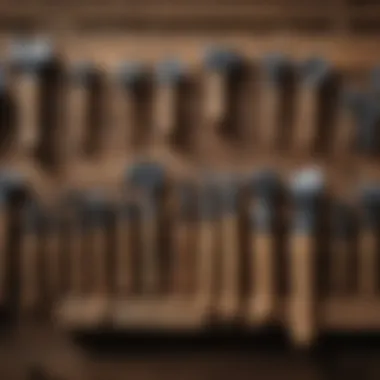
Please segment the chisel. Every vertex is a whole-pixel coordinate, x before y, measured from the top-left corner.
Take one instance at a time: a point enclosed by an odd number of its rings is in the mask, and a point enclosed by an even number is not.
[[[378,283],[379,247],[378,242],[380,206],[380,183],[367,183],[361,190],[360,196],[361,220],[359,232],[358,259],[358,267],[359,271],[358,276],[358,288],[361,296],[374,296],[378,289],[379,284]]]
[[[209,180],[205,179],[200,186],[198,194],[198,214],[199,220],[197,242],[196,248],[198,253],[196,269],[196,275],[197,279],[196,284],[196,304],[201,310],[210,311],[213,306],[214,284],[216,273],[216,254],[218,234],[218,229],[219,205],[217,200],[218,190],[213,180]]]
[[[17,139],[17,150],[25,154],[29,154],[34,153],[40,141],[41,103],[41,90],[43,83],[46,70],[51,66],[55,59],[55,53],[52,45],[49,40],[43,39],[38,39],[29,41],[16,41],[11,45],[10,58],[12,63],[18,72],[15,78],[14,89],[16,99],[19,112]]]
[[[159,236],[158,231],[160,198],[162,194],[166,175],[164,168],[159,163],[151,162],[141,162],[134,165],[127,171],[126,178],[126,182],[138,195],[139,209],[141,217],[141,260],[142,276],[141,280],[142,292],[149,295],[157,292],[160,286],[159,261]]]
[[[219,297],[219,302],[217,306],[219,316],[224,320],[231,320],[236,317],[239,310],[240,302],[240,263],[241,259],[240,255],[239,224],[239,203],[240,185],[237,178],[221,178],[218,182],[218,191],[221,203],[220,217],[221,261],[221,285]]]
[[[290,303],[289,308],[290,328],[292,337],[295,343],[302,345],[307,345],[311,343],[316,334],[315,308],[316,296],[316,263],[317,237],[320,208],[325,185],[323,173],[317,169],[305,169],[295,173],[290,185],[290,189],[293,202],[292,230],[290,238],[289,252],[290,258]]]
[[[228,105],[227,83],[229,75],[241,67],[241,57],[231,50],[224,48],[212,47],[205,52],[204,62],[205,68],[207,72],[205,80],[205,119],[212,129],[218,128],[221,121],[225,118]]]
[[[22,311],[31,311],[38,306],[38,302],[41,302],[41,279],[42,273],[40,265],[41,261],[41,235],[43,230],[46,226],[44,211],[38,203],[34,199],[25,206],[23,213],[22,228],[20,255],[21,271],[20,278],[21,282],[20,299],[20,306]]]
[[[154,122],[155,120],[157,130],[156,135],[159,141],[164,142],[172,135],[176,126],[176,120],[177,108],[179,97],[179,86],[183,80],[186,74],[186,69],[183,63],[173,59],[159,62],[156,68],[157,87],[155,101],[155,105]]]
[[[346,203],[337,201],[333,205],[331,223],[331,242],[330,263],[329,267],[330,271],[329,275],[330,279],[331,292],[335,295],[345,295],[349,289],[351,254],[352,239],[354,231],[353,209]]]
[[[290,64],[286,58],[286,57],[280,54],[272,54],[265,57],[262,62],[263,70],[263,74],[261,78],[260,105],[260,113],[261,117],[260,124],[261,141],[264,147],[270,148],[277,146],[278,138],[281,132],[278,129],[281,124],[281,116],[284,89],[286,78],[290,68]]]
[[[329,63],[320,58],[310,58],[302,63],[299,70],[299,74],[301,82],[297,92],[297,105],[298,113],[296,116],[296,127],[295,134],[296,146],[298,150],[309,152],[315,147],[316,139],[318,135],[320,105],[321,99],[321,92],[322,86],[326,84],[331,74],[331,67]]]
[[[251,192],[253,199],[251,200],[249,210],[250,222],[252,226],[250,242],[250,249],[252,269],[250,271],[251,280],[250,299],[250,313],[255,321],[265,322],[273,318],[276,304],[276,267],[278,263],[276,259],[276,223],[278,215],[279,198],[281,186],[280,180],[277,174],[271,170],[264,170],[254,175]]]
[[[79,156],[83,155],[87,141],[89,129],[90,95],[93,83],[97,73],[97,69],[92,62],[86,61],[80,61],[74,63],[69,69],[69,78],[68,101],[67,117],[68,147],[70,158],[76,159]]]
[[[116,131],[115,136],[117,140],[116,145],[121,147],[122,149],[131,148],[135,140],[136,134],[139,127],[137,111],[138,102],[137,93],[140,87],[148,75],[148,71],[144,64],[138,62],[126,61],[121,63],[117,69],[116,78],[117,83],[114,87],[114,92],[112,97],[112,102],[111,106],[113,110],[113,121],[116,127]]]

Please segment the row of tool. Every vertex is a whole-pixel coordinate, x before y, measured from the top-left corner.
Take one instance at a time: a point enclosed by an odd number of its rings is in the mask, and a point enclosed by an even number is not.
[[[196,183],[188,182],[170,183],[168,174],[160,164],[147,161],[134,164],[126,170],[122,196],[112,198],[99,190],[71,192],[54,206],[44,207],[33,197],[23,196],[17,207],[15,194],[25,188],[22,178],[11,173],[2,173],[0,177],[1,198],[5,201],[9,198],[13,206],[1,208],[1,252],[0,294],[5,305],[11,292],[10,261],[20,258],[17,276],[19,294],[17,303],[25,313],[45,305],[62,310],[61,318],[82,326],[109,321],[110,314],[115,315],[112,323],[121,328],[163,323],[169,325],[205,323],[209,315],[213,314],[225,321],[231,321],[241,314],[242,307],[252,321],[265,323],[277,317],[279,300],[288,299],[285,317],[288,322],[294,339],[300,343],[310,341],[314,335],[315,309],[319,298],[366,300],[368,305],[379,303],[379,235],[380,185],[375,182],[363,186],[355,206],[337,200],[327,201],[327,184],[322,172],[314,168],[297,171],[287,186],[274,171],[264,170],[242,179],[229,175],[208,175]],[[360,310],[359,317],[366,316],[366,310]],[[10,235],[18,236],[10,245]],[[11,214],[17,214],[10,223]]]
[[[112,73],[104,72],[91,61],[65,63],[48,40],[37,39],[29,41],[16,41],[11,45],[10,58],[11,77],[9,81],[5,67],[1,83],[4,102],[10,103],[4,108],[3,131],[16,130],[15,144],[5,144],[22,152],[41,151],[43,156],[58,163],[67,162],[87,152],[100,152],[130,151],[141,142],[169,143],[191,141],[190,145],[200,139],[210,138],[214,135],[238,136],[256,151],[279,148],[283,142],[291,151],[314,152],[320,149],[339,153],[357,151],[370,155],[378,153],[378,126],[380,118],[378,70],[374,70],[369,90],[347,90],[338,79],[338,70],[322,58],[314,57],[295,63],[280,54],[272,54],[263,58],[259,69],[234,51],[224,47],[210,48],[205,54],[201,69],[191,69],[184,63],[176,59],[170,59],[157,63],[154,67],[133,61],[124,61]]]

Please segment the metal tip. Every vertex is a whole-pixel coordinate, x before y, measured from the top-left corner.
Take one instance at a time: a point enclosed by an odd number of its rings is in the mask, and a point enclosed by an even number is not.
[[[181,61],[174,59],[170,59],[172,60],[167,60],[159,63],[156,67],[156,72],[157,78],[159,83],[167,84],[176,83],[182,79],[186,75],[186,70],[184,65]]]
[[[317,57],[309,58],[309,59],[302,63],[300,68],[301,74],[305,81],[306,82],[311,85],[320,85],[327,80],[327,78],[331,75],[332,69],[331,64],[321,58]]]
[[[277,82],[281,81],[284,77],[288,71],[290,67],[290,63],[285,56],[279,53],[271,53],[263,58],[263,65],[270,80]]]
[[[55,56],[54,46],[49,39],[45,38],[40,38],[32,40],[17,40],[12,42],[10,48],[10,56],[11,62],[17,66],[21,69],[28,71],[36,71],[41,69],[54,60]]]
[[[160,163],[156,162],[141,162],[134,165],[127,169],[126,174],[126,182],[134,186],[141,187],[148,190],[156,190],[164,185],[165,177],[166,175],[164,167]]]
[[[295,197],[302,196],[312,197],[319,195],[323,191],[325,184],[324,174],[320,169],[316,168],[311,168],[309,169],[304,169],[295,173],[291,181],[290,186],[291,191]]]
[[[229,71],[235,69],[240,66],[242,62],[242,58],[238,54],[231,50],[227,48],[210,47],[206,51],[204,58],[204,63],[207,68],[211,70],[222,71]]]
[[[143,79],[147,74],[147,69],[143,63],[130,61],[123,61],[117,70],[117,75],[116,73],[118,79],[124,86],[128,87],[134,85]]]

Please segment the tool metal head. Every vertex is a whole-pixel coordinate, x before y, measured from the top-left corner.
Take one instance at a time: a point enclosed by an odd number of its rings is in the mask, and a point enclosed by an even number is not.
[[[242,58],[237,53],[230,49],[223,47],[212,46],[207,49],[204,56],[204,65],[208,70],[215,71],[223,73],[227,73],[235,70],[242,66]]]
[[[280,53],[273,53],[266,55],[263,59],[262,64],[268,79],[273,83],[278,84],[282,82],[288,73],[290,69],[290,63],[286,56]]]
[[[131,61],[123,61],[116,71],[116,76],[117,80],[121,83],[123,87],[128,88],[132,87],[141,82],[148,75],[148,71],[146,67],[143,63],[139,62]]]
[[[379,226],[380,218],[380,182],[371,182],[373,183],[368,183],[363,186],[360,190],[360,202],[362,209],[365,223],[371,226]]]
[[[22,71],[33,74],[38,73],[55,61],[56,55],[54,48],[54,46],[50,40],[46,38],[40,38],[32,40],[16,40],[11,43],[10,50],[10,58],[11,62],[14,66]]]
[[[87,85],[92,82],[98,73],[98,69],[96,65],[91,61],[82,61],[76,62],[70,67],[69,72],[70,77],[74,83],[77,83],[83,85]]]
[[[305,83],[311,86],[320,86],[325,83],[332,73],[332,67],[330,63],[319,57],[312,57],[301,63],[300,68],[300,74],[302,78]]]
[[[126,171],[125,177],[126,181],[126,184],[131,186],[134,188],[140,189],[147,193],[151,195],[157,195],[163,188],[165,183],[166,177],[166,172],[164,168],[160,163],[151,161],[143,161],[130,166]]]
[[[170,84],[168,85],[178,84],[186,75],[186,68],[184,64],[180,61],[176,59],[170,59],[158,63],[156,67],[156,76],[159,84]]]

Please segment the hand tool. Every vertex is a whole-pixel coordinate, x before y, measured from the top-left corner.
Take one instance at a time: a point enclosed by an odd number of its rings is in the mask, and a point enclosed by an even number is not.
[[[160,141],[164,141],[173,134],[173,132],[176,127],[176,114],[179,97],[179,86],[186,74],[186,69],[183,63],[174,59],[159,62],[156,68],[157,88],[155,102],[155,107],[154,120],[156,124],[157,131],[156,133]]]
[[[296,128],[295,133],[296,147],[302,151],[310,151],[315,147],[315,143],[318,132],[319,123],[318,123],[320,107],[322,86],[326,84],[332,73],[332,70],[330,64],[322,59],[317,57],[313,57],[305,61],[300,65],[299,74],[301,81],[297,95],[297,108],[299,113],[296,116]]]
[[[31,311],[38,306],[38,303],[41,302],[41,278],[42,274],[41,267],[41,235],[43,230],[46,226],[46,220],[42,206],[38,204],[36,200],[31,200],[24,208],[22,224],[21,247],[20,251],[21,273],[20,277],[21,281],[20,302],[21,310],[26,311]]]
[[[311,343],[316,333],[315,308],[316,286],[316,276],[317,234],[318,228],[320,207],[323,199],[323,193],[325,186],[323,173],[319,170],[315,168],[305,169],[295,173],[290,185],[290,190],[292,198],[294,210],[292,218],[292,230],[290,238],[289,254],[290,256],[290,303],[289,307],[290,327],[292,337],[295,343],[302,345],[307,345]]]
[[[148,76],[148,71],[143,63],[131,61],[123,61],[117,69],[116,76],[117,84],[114,89],[111,107],[113,107],[113,122],[116,126],[116,131],[115,136],[118,141],[116,141],[116,146],[120,145],[122,149],[132,148],[135,140],[136,132],[136,128],[139,128],[137,109],[138,109],[137,104],[138,100],[137,95],[138,90],[141,85]]]
[[[91,61],[77,61],[69,69],[69,82],[70,84],[68,94],[67,127],[68,136],[67,140],[68,144],[68,154],[74,159],[83,154],[87,143],[89,130],[90,94],[93,83],[97,74],[97,68]]]
[[[378,242],[380,207],[380,183],[374,182],[364,185],[360,192],[360,205],[362,217],[361,220],[359,233],[358,258],[358,267],[359,271],[358,278],[358,287],[361,296],[374,296],[379,286],[378,282],[379,246]]]
[[[173,288],[175,295],[183,297],[189,294],[190,288],[192,282],[190,277],[193,273],[192,262],[191,258],[195,256],[193,240],[194,236],[192,233],[194,228],[194,211],[196,205],[195,198],[195,190],[190,182],[184,181],[177,185],[172,193],[175,198],[175,209],[173,213],[174,220],[172,226],[173,230],[172,239],[173,244],[172,248],[173,261],[172,270]]]
[[[251,265],[250,275],[252,279],[250,289],[250,313],[255,321],[264,322],[273,318],[276,304],[276,267],[278,263],[276,259],[276,230],[278,218],[279,200],[281,185],[280,179],[276,172],[269,170],[263,170],[255,174],[250,185],[252,197],[249,208],[250,223],[252,223],[252,229],[250,243]]]
[[[329,270],[331,291],[335,295],[346,295],[349,288],[350,270],[350,266],[352,258],[351,254],[352,250],[351,247],[353,242],[352,238],[354,234],[354,213],[352,208],[348,203],[340,201],[335,201],[332,207],[331,220],[331,246]]]
[[[290,64],[286,57],[280,54],[271,54],[264,57],[262,64],[264,72],[261,79],[260,98],[260,121],[261,143],[268,148],[275,147],[277,144],[277,140],[280,132],[278,129],[281,124],[282,116],[281,112],[282,108],[284,89],[286,78],[290,70]]]
[[[213,129],[217,128],[226,115],[226,111],[228,107],[227,80],[229,75],[241,67],[242,59],[235,52],[223,47],[211,47],[206,52],[204,59],[204,64],[207,71],[207,76],[205,79],[205,118],[207,123]]]
[[[235,318],[239,310],[241,290],[239,273],[241,263],[239,237],[239,204],[240,184],[238,179],[228,175],[218,178],[217,183],[220,203],[221,243],[221,285],[219,297],[218,310],[218,316],[225,320],[231,320]]]
[[[29,154],[34,152],[40,142],[41,104],[41,90],[46,70],[51,66],[55,59],[55,54],[53,46],[49,40],[43,38],[29,41],[16,41],[12,43],[10,54],[11,62],[19,72],[16,77],[14,88],[19,110],[18,135],[17,142],[18,150],[24,153]]]
[[[158,162],[138,162],[126,171],[126,184],[130,186],[136,193],[139,192],[139,199],[138,199],[141,216],[141,245],[142,291],[147,294],[156,293],[160,285],[159,262],[159,255],[160,251],[159,246],[158,225],[160,198],[162,196],[166,174],[164,168]]]
[[[198,190],[198,210],[199,224],[198,228],[197,249],[198,254],[197,265],[196,303],[199,308],[207,311],[211,311],[214,293],[214,282],[216,274],[216,254],[218,234],[218,219],[220,214],[220,210],[218,202],[218,189],[213,178],[209,176],[204,178]]]
[[[133,254],[132,235],[135,230],[134,225],[138,222],[139,214],[138,204],[131,200],[127,200],[123,199],[120,203],[117,204],[118,209],[116,212],[116,244],[115,248],[116,252],[116,291],[119,296],[123,297],[131,295],[135,281],[136,274],[134,266]]]

